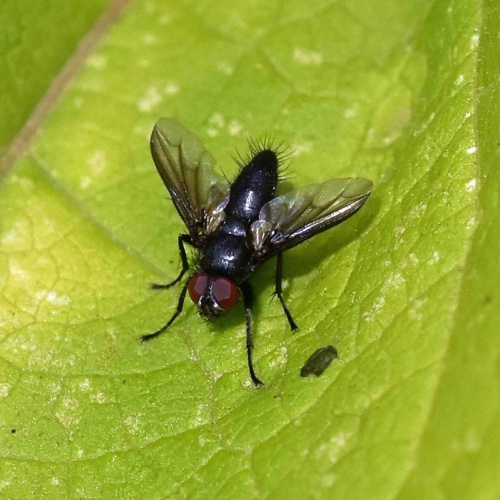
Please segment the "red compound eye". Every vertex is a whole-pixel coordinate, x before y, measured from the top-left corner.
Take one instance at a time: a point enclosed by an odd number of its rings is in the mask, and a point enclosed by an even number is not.
[[[213,279],[212,286],[212,294],[217,306],[221,309],[226,310],[230,309],[237,303],[239,295],[238,289],[235,283],[227,278],[222,277],[218,277]]]
[[[189,294],[192,300],[195,304],[199,304],[200,299],[203,294],[207,284],[208,278],[207,274],[201,273],[192,277],[189,283],[188,288]]]

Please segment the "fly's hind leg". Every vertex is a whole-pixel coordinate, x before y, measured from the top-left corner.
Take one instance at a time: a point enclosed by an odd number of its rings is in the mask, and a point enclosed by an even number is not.
[[[256,376],[253,366],[252,357],[252,350],[253,346],[252,339],[252,324],[251,307],[253,303],[253,293],[251,288],[249,284],[245,282],[240,287],[243,297],[246,314],[246,343],[248,366],[250,375],[253,382],[256,386],[264,386],[263,382]]]
[[[282,253],[277,253],[277,261],[275,279],[275,290],[274,294],[278,297],[284,312],[286,316],[292,331],[299,329],[297,325],[294,321],[284,301],[282,294]]]

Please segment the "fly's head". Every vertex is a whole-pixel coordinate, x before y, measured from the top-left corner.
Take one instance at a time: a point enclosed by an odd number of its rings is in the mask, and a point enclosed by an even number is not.
[[[225,277],[220,276],[212,277],[203,272],[195,275],[190,279],[188,287],[189,294],[192,300],[198,307],[201,316],[210,319],[215,318],[220,316],[233,307],[237,303],[239,296],[238,286],[231,280]]]

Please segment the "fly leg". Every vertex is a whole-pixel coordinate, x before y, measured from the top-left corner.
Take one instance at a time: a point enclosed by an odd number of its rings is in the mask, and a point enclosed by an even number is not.
[[[277,253],[277,261],[275,279],[275,291],[274,293],[278,298],[289,323],[292,331],[297,330],[298,328],[291,315],[284,301],[282,294],[282,253]]]
[[[177,307],[175,312],[168,322],[162,327],[153,333],[141,336],[141,340],[143,343],[152,339],[158,336],[164,332],[174,321],[181,312],[182,312],[183,308],[184,302],[188,288],[189,280],[188,280],[183,287],[178,302]]]
[[[246,281],[240,287],[243,297],[246,314],[246,346],[247,352],[248,366],[251,378],[253,382],[256,386],[264,386],[263,382],[259,380],[255,374],[252,361],[252,350],[253,346],[252,341],[252,323],[251,308],[253,301],[253,294],[252,290],[250,286]]]
[[[191,245],[194,245],[190,236],[186,234],[181,234],[178,238],[178,244],[181,261],[182,265],[182,269],[180,273],[176,279],[171,282],[167,284],[158,284],[154,283],[150,285],[152,289],[164,289],[169,288],[179,282],[182,278],[189,268],[189,264],[187,258],[186,249],[185,251],[184,243]]]

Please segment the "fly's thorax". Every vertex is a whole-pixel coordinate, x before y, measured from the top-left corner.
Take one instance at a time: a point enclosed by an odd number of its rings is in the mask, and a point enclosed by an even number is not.
[[[246,280],[253,271],[253,247],[252,240],[246,231],[241,235],[236,235],[226,232],[223,226],[209,236],[204,247],[199,266],[201,270],[211,276],[224,276],[239,284]]]
[[[220,225],[220,233],[234,236],[243,238],[247,238],[249,234],[249,225],[243,220],[232,217],[224,220]]]

